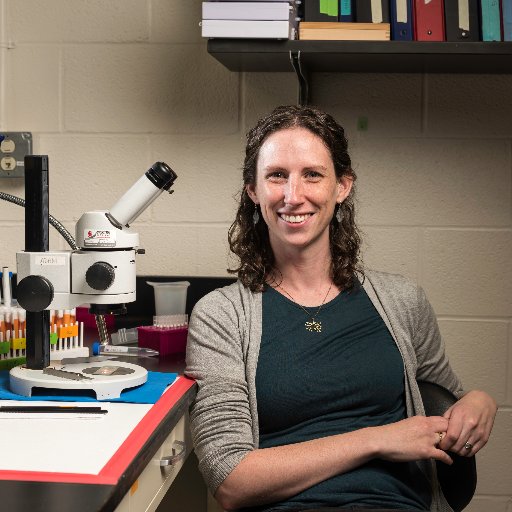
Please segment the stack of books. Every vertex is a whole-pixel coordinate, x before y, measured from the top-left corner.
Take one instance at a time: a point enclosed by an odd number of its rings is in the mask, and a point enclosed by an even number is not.
[[[213,38],[244,38],[297,39],[298,18],[297,7],[300,2],[295,0],[237,1],[226,0],[222,1],[211,0],[202,3],[202,20],[201,25],[202,37]]]

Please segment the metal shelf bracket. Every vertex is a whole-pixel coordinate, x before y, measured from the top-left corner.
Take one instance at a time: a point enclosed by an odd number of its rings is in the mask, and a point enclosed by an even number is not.
[[[308,104],[309,98],[309,87],[307,75],[301,62],[301,51],[289,51],[290,60],[291,64],[297,76],[298,82],[298,103],[300,106],[304,106]]]

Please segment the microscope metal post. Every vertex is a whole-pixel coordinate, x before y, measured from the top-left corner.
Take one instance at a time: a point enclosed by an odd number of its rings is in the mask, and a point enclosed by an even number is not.
[[[102,316],[108,312],[124,312],[126,303],[135,301],[136,283],[135,257],[139,250],[139,235],[129,225],[164,191],[169,191],[178,175],[165,163],[157,162],[125,193],[109,211],[93,211],[84,213],[76,225],[76,251],[49,251],[49,215],[48,156],[32,156],[25,157],[26,203],[25,226],[25,251],[17,253],[17,297],[19,305],[27,310],[27,364],[13,368],[10,373],[10,390],[29,397],[33,387],[68,389],[93,389],[99,398],[117,397],[123,389],[141,384],[147,379],[147,371],[140,366],[118,361],[107,361],[95,366],[91,363],[75,364],[50,368],[49,314],[51,309],[69,309],[85,303],[90,303],[90,311],[96,315],[101,337],[107,336]]]
[[[47,252],[49,248],[49,222],[48,218],[49,208],[48,156],[25,156],[25,196],[26,200],[25,219],[25,251],[30,252]],[[26,363],[28,368],[41,370],[49,365],[50,359],[50,311],[44,308],[44,297],[39,293],[46,294],[52,293],[51,284],[44,280],[40,280],[32,289],[29,299],[31,303],[30,309],[27,309],[26,324],[26,337],[32,341],[26,345]],[[39,308],[36,304],[41,298],[43,308]]]

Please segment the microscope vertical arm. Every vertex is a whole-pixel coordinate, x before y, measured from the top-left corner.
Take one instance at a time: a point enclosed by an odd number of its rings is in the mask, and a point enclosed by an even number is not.
[[[25,197],[26,201],[25,214],[25,252],[47,252],[49,248],[49,200],[48,177],[48,158],[45,154],[41,156],[29,155],[25,157]],[[27,339],[31,341],[26,345],[26,366],[30,369],[42,369],[48,366],[50,362],[50,310],[44,310],[35,312],[27,311],[26,322]],[[43,286],[52,285],[42,281]]]

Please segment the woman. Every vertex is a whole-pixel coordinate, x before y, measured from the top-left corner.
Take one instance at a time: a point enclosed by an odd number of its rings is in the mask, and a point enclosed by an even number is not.
[[[445,355],[434,314],[422,290],[403,277],[360,269],[358,258],[360,241],[354,221],[354,176],[343,130],[330,115],[313,108],[289,106],[277,108],[249,131],[243,173],[244,186],[236,219],[230,230],[230,247],[240,260],[237,283],[210,293],[197,304],[190,321],[186,373],[198,381],[198,393],[191,410],[191,426],[200,468],[212,493],[225,510],[304,510],[331,507],[367,510],[450,510],[435,479],[435,459],[451,464],[447,450],[463,455],[472,456],[487,443],[496,411],[495,401],[483,391],[464,392]],[[455,393],[461,399],[441,417],[425,417],[416,380],[434,381]]]

